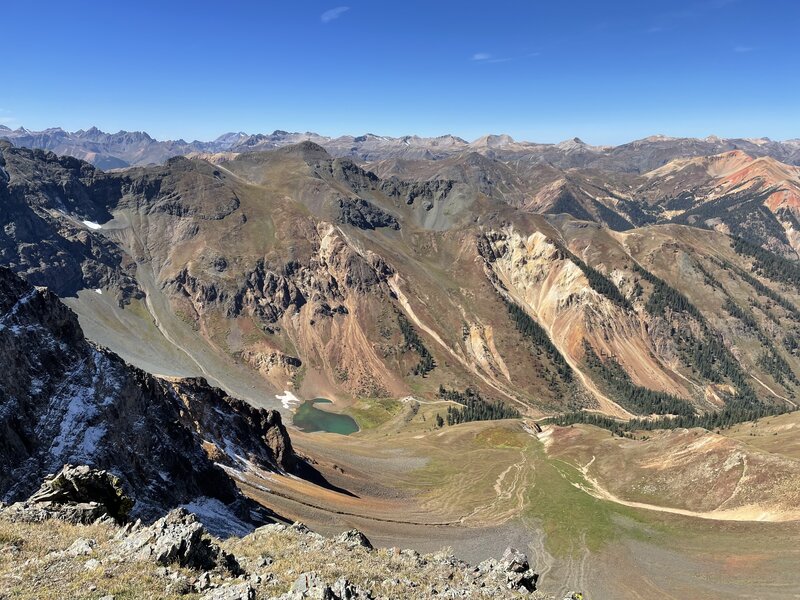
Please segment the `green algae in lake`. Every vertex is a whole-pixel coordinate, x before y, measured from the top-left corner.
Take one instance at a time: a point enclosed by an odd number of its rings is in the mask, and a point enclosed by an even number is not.
[[[313,432],[322,431],[344,435],[348,435],[359,430],[358,426],[354,420],[349,416],[330,412],[318,409],[313,405],[318,404],[330,404],[332,401],[322,398],[318,398],[313,400],[305,402],[298,407],[293,417],[293,424],[302,431],[307,432]]]

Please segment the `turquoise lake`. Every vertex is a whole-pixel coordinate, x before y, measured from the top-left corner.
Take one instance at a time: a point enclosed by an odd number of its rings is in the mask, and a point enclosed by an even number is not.
[[[297,409],[293,417],[293,424],[298,427],[301,431],[308,432],[313,432],[322,431],[344,435],[348,435],[359,430],[358,426],[354,420],[349,416],[321,410],[315,407],[315,404],[331,404],[331,401],[323,398],[317,398],[303,403]]]

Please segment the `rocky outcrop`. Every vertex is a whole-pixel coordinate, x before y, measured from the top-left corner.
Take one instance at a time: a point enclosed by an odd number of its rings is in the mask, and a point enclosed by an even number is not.
[[[339,222],[357,227],[360,229],[369,230],[380,228],[388,228],[396,230],[400,230],[400,224],[394,216],[373,204],[363,199],[357,198],[341,198],[339,201]]]
[[[244,350],[241,355],[243,360],[267,377],[273,377],[277,375],[284,381],[293,376],[302,365],[302,361],[299,358],[287,355],[277,351],[264,352],[256,350]]]
[[[215,306],[220,307],[228,317],[244,314],[254,315],[268,326],[277,323],[285,313],[297,313],[309,303],[313,309],[313,315],[323,317],[348,314],[345,299],[349,293],[362,294],[373,290],[386,281],[393,270],[381,257],[371,252],[361,253],[355,251],[331,224],[319,223],[314,240],[314,254],[303,262],[292,260],[275,264],[262,260],[238,282],[233,285],[202,276],[196,276],[186,267],[167,285],[174,291],[188,297],[198,315]]]
[[[408,205],[413,205],[417,200],[421,202],[426,210],[430,210],[436,202],[445,200],[453,188],[454,182],[450,180],[438,180],[419,182],[411,182],[403,181],[394,176],[381,182],[380,190],[390,197],[402,199]]]
[[[181,508],[172,511],[148,527],[143,527],[140,522],[124,527],[115,537],[120,541],[115,553],[128,559],[152,561],[165,566],[175,564],[193,569],[206,571],[221,569],[238,576],[242,571],[235,558],[223,550],[209,538],[203,526],[194,515]]]
[[[352,584],[343,576],[330,585],[326,584],[322,578],[315,572],[307,572],[301,574],[294,582],[290,591],[280,596],[278,600],[301,600],[305,599],[316,600],[372,600],[373,596],[370,592]]]
[[[349,159],[336,158],[327,160],[320,156],[315,156],[316,160],[312,163],[315,173],[320,177],[344,185],[354,193],[369,195],[376,193],[382,194],[391,199],[400,200],[409,206],[419,201],[427,211],[436,203],[445,200],[454,187],[454,181],[439,179],[428,181],[405,181],[395,176],[383,180],[374,173],[359,166]],[[392,216],[362,199],[361,203],[356,202],[355,207],[340,200],[340,219],[348,218],[358,223],[369,223],[369,216],[372,220],[379,218],[390,227],[399,228],[399,224]],[[368,215],[358,215],[369,210]],[[374,226],[361,228],[374,229]]]
[[[120,290],[119,302],[142,295],[133,276],[133,270],[120,249],[96,231],[95,225],[109,221],[111,217],[109,210],[121,193],[120,182],[106,176],[89,164],[67,156],[57,156],[50,152],[11,147],[8,143],[0,142],[0,205],[4,206],[0,220],[0,263],[25,276],[31,283],[47,286],[60,295],[72,295],[84,288],[101,288],[112,286]]]
[[[238,470],[255,467],[269,471],[291,471],[298,463],[278,412],[258,409],[228,396],[200,379],[166,379],[155,377],[128,365],[108,350],[93,346],[84,339],[75,315],[48,291],[34,288],[6,269],[0,267],[0,356],[5,367],[0,373],[0,495],[7,502],[27,498],[45,475],[59,471],[65,463],[82,463],[112,472],[136,502],[132,515],[150,520],[173,506],[211,499],[229,513],[232,524],[251,521],[251,509],[221,465]],[[55,478],[53,482],[77,481],[69,471]],[[42,499],[52,492],[42,492]]]
[[[112,474],[83,466],[66,468],[55,477],[50,477],[27,502],[0,508],[0,523],[9,539],[15,540],[14,527],[26,527],[27,534],[46,535],[50,518],[94,525],[94,529],[78,528],[70,538],[68,526],[60,526],[49,547],[59,548],[45,556],[28,556],[28,544],[8,547],[27,568],[41,569],[42,560],[47,562],[49,572],[66,572],[64,584],[71,585],[71,574],[103,569],[105,576],[98,585],[120,588],[117,581],[105,581],[121,571],[127,573],[126,585],[148,596],[197,594],[208,600],[269,598],[273,600],[363,600],[397,598],[427,599],[432,597],[507,598],[527,597],[553,600],[536,590],[538,575],[532,570],[525,554],[509,547],[499,560],[489,559],[474,567],[445,552],[423,556],[412,550],[377,551],[359,530],[350,530],[330,540],[297,523],[291,526],[274,524],[261,527],[245,537],[220,540],[210,536],[198,518],[183,508],[174,509],[147,527],[138,521],[121,525],[130,502]],[[80,518],[73,518],[79,506],[94,506],[94,511],[85,510]],[[3,570],[14,561],[0,563],[0,577],[8,576]],[[77,537],[90,530],[97,538]]]
[[[220,451],[212,456],[218,461],[240,469],[247,468],[238,452],[244,451],[246,459],[268,470],[293,471],[299,462],[279,412],[257,408],[239,399],[228,396],[218,389],[210,387],[203,378],[184,378],[179,379],[158,379],[159,384],[164,387],[166,392],[180,401],[185,411],[182,421],[193,428],[206,446],[213,445]]]
[[[122,489],[119,478],[104,470],[93,469],[85,465],[78,466],[66,465],[58,474],[46,477],[40,488],[26,501],[12,505],[6,511],[11,517],[29,521],[41,521],[49,518],[53,518],[69,522],[87,524],[104,517],[109,517],[118,523],[125,523],[135,502]]]

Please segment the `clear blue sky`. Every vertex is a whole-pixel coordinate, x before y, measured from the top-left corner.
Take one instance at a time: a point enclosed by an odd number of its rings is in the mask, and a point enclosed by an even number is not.
[[[519,139],[551,142],[578,136],[591,143],[618,143],[656,133],[693,136],[768,136],[778,140],[800,136],[800,1],[796,0],[532,0],[471,2],[354,0],[276,2],[265,0],[57,1],[6,1],[2,11],[3,64],[0,79],[0,124],[38,129],[56,125],[72,130],[96,125],[105,130],[144,130],[159,138],[210,139],[226,131],[269,132],[275,129],[314,131],[329,135],[372,133],[389,135],[453,133],[471,140],[485,133],[508,133]]]

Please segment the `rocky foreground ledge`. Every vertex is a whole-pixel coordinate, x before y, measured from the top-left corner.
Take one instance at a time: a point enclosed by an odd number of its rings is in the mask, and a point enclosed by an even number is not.
[[[194,515],[179,507],[147,527],[139,521],[122,524],[130,506],[113,475],[85,467],[70,467],[46,481],[28,501],[0,507],[0,598],[40,599],[83,598],[106,600],[129,598],[198,598],[203,600],[310,599],[331,600],[440,598],[553,598],[536,591],[537,577],[524,554],[509,548],[500,560],[490,559],[474,567],[445,552],[424,556],[412,550],[375,549],[364,535],[355,529],[332,539],[322,536],[301,525],[270,524],[244,537],[221,540],[211,537]]]

